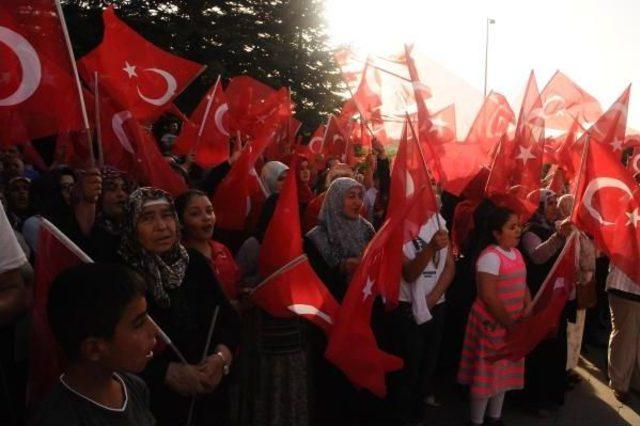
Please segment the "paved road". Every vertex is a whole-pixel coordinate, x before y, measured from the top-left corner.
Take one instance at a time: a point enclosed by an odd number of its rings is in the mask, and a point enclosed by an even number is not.
[[[511,426],[618,426],[627,425],[640,426],[640,397],[636,394],[632,394],[627,404],[622,404],[614,398],[612,392],[608,387],[604,372],[606,359],[606,349],[588,347],[581,358],[579,366],[576,371],[583,379],[575,388],[567,393],[565,405],[550,417],[546,418],[541,418],[525,407],[520,406],[511,399],[506,402],[503,417],[504,425]],[[464,397],[458,392],[451,390],[446,398],[442,407],[436,408],[428,408],[426,414],[426,425],[433,426],[458,426],[466,424],[468,420],[468,406]]]

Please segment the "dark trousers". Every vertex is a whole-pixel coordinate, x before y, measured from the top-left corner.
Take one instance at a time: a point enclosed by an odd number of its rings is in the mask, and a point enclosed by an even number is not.
[[[413,317],[410,304],[401,302],[398,308],[389,314],[389,338],[391,351],[404,360],[404,368],[398,372],[392,373],[389,377],[389,400],[398,421],[405,422],[416,420],[422,420],[424,415],[424,397],[433,393],[433,381],[438,361],[444,330],[446,308],[444,303],[435,306],[431,312],[433,318],[425,324],[417,325]]]

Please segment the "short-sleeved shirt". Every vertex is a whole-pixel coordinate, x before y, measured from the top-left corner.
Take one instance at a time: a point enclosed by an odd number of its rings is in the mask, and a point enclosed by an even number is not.
[[[1,203],[0,204],[0,273],[19,268],[27,262],[26,256],[19,244]]]
[[[36,426],[62,425],[69,426],[151,426],[157,424],[149,408],[149,391],[145,383],[139,378],[130,374],[115,374],[116,379],[121,382],[125,391],[125,401],[121,409],[113,409],[102,405],[80,394],[65,384],[62,377],[42,404],[32,424]]]
[[[412,297],[411,286],[416,285],[425,286],[425,294],[430,294],[437,282],[444,269],[448,253],[449,247],[447,246],[439,250],[436,255],[437,265],[431,260],[414,283],[408,283],[403,279],[401,282],[399,300],[403,302],[412,302]],[[439,219],[434,215],[422,226],[418,235],[414,240],[407,243],[403,246],[403,250],[405,257],[409,260],[415,259],[419,252],[423,250],[437,231],[438,231],[440,222],[440,228],[446,231],[445,220],[438,213]],[[438,302],[441,303],[445,301],[444,293]]]
[[[501,261],[499,256],[497,253],[489,251],[485,251],[485,253],[480,256],[477,261],[477,271],[494,275],[499,275]],[[516,259],[516,253],[514,249],[508,251],[503,249],[498,246],[494,246],[496,250],[503,254],[506,257],[512,260]]]

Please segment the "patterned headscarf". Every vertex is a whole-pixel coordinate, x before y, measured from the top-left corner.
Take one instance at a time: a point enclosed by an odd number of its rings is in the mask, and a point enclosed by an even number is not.
[[[364,189],[362,185],[352,178],[342,177],[333,181],[328,190],[318,217],[319,224],[307,234],[330,267],[334,267],[347,258],[360,256],[375,232],[373,226],[365,219],[360,216],[356,219],[348,218],[344,213],[344,199],[348,191],[356,186]]]
[[[263,167],[261,171],[261,179],[269,195],[279,192],[276,189],[279,176],[285,171],[289,170],[289,167],[283,163],[278,161],[268,161]]]
[[[171,206],[177,226],[179,222],[175,211],[172,197],[164,191],[156,188],[142,187],[133,192],[129,197],[125,210],[125,220],[124,229],[118,252],[127,264],[143,274],[147,283],[147,287],[156,303],[162,307],[168,307],[171,303],[167,290],[175,289],[181,285],[184,278],[189,258],[186,250],[180,243],[179,234],[176,238],[176,242],[168,252],[159,255],[151,253],[142,247],[137,238],[136,228],[145,206],[148,202],[164,200]]]
[[[126,173],[112,166],[104,166],[101,170],[103,188],[110,182],[120,178],[125,182],[125,187],[127,192],[130,193],[133,189],[134,184]],[[101,210],[96,221],[96,225],[104,230],[110,235],[119,236],[122,234],[124,224],[115,222],[112,218],[107,217]],[[103,190],[101,197],[104,195],[104,189]]]

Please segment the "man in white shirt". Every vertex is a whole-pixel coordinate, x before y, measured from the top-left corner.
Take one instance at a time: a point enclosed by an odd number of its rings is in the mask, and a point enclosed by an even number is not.
[[[640,286],[631,279],[619,269],[612,264],[606,283],[606,289],[609,296],[612,330],[610,335],[608,351],[608,372],[611,386],[617,399],[621,401],[626,400],[634,369],[640,369],[640,345],[637,338],[640,333]]]

